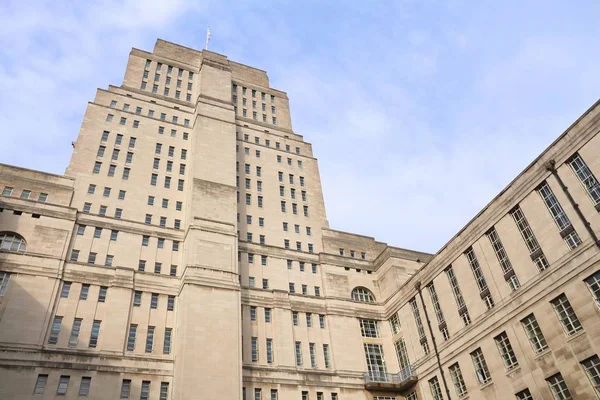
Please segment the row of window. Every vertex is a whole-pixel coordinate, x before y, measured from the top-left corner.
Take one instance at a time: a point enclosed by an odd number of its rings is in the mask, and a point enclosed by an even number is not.
[[[168,76],[172,74],[173,73],[175,69],[177,69],[177,75],[179,78],[183,78],[183,74],[186,70],[168,65],[167,66],[167,74]],[[149,70],[151,65],[153,61],[149,59],[146,59],[145,66],[145,70]],[[159,72],[163,70],[162,69],[163,64],[159,62],[157,62],[155,71]],[[193,80],[194,76],[194,72],[190,71],[188,71],[188,80]]]
[[[304,365],[304,361],[302,347],[302,342],[296,340],[295,345],[295,350],[296,366],[301,367]],[[309,343],[309,347],[310,363],[311,368],[318,368],[317,353],[317,348],[315,343]],[[331,368],[330,355],[330,351],[329,344],[322,344],[322,351],[324,363],[324,368]]]
[[[48,340],[48,345],[54,345],[58,343],[63,317],[64,316],[55,316],[51,326],[50,334]],[[82,318],[74,318],[71,331],[68,342],[68,347],[76,347],[79,341],[79,337],[83,320]],[[90,337],[88,343],[88,348],[96,348],[99,340],[101,324],[102,320],[93,320],[91,330]]]
[[[238,100],[238,96],[234,94],[233,96],[232,94],[232,102],[237,108]],[[251,104],[253,111],[257,109],[258,102],[256,100],[252,100]],[[267,104],[265,103],[261,103],[261,111],[264,113],[268,112],[267,111]],[[248,107],[248,99],[246,98],[242,98],[242,107]],[[271,114],[276,114],[276,107],[272,104],[270,108],[271,110]]]
[[[160,82],[161,78],[161,74],[157,72],[154,75],[154,82]],[[182,88],[182,80],[177,78],[176,83],[176,87],[178,88]],[[165,85],[170,85],[171,83],[171,76],[167,75],[165,81]],[[193,82],[188,82],[187,85],[187,90],[189,91],[193,90]],[[149,71],[145,70],[143,74],[143,79],[148,79],[149,75]]]
[[[248,112],[246,108],[242,108],[242,116],[245,118],[249,117],[248,116]],[[274,125],[277,125],[277,117],[273,116],[271,119],[271,123]],[[254,120],[258,120],[258,113],[254,111],[252,113],[252,117]],[[267,114],[262,114],[262,122],[267,122]],[[237,116],[238,110],[237,106],[234,106],[234,112]]]
[[[262,388],[254,388],[254,396],[253,400],[262,400]],[[270,389],[270,395],[269,400],[278,400],[278,389]],[[301,391],[301,400],[309,400],[309,391]],[[316,392],[316,400],[325,400],[324,393],[322,392]],[[338,400],[338,394],[335,392],[330,392],[330,400]],[[246,388],[243,386],[243,393],[242,400],[247,400]],[[407,400],[412,400],[411,398]],[[374,398],[377,399],[377,397]]]
[[[135,110],[135,115],[142,115],[143,110],[142,107],[137,106]],[[149,109],[147,113],[147,117],[154,118],[155,110]],[[174,115],[172,117],[172,124],[179,124],[179,117]],[[110,108],[116,108],[118,104],[116,100],[112,100],[110,104]],[[129,104],[125,103],[122,108],[123,111],[129,112],[130,106]],[[167,117],[166,113],[160,113],[160,121],[166,121]],[[183,127],[190,127],[190,119],[184,119]]]
[[[301,288],[301,294],[306,296],[309,295],[308,292],[308,285],[302,283]],[[291,294],[295,294],[296,292],[295,283],[291,282],[289,282],[289,293]],[[321,290],[319,286],[314,286],[314,296],[316,297],[320,297],[321,295]]]
[[[153,186],[157,186],[159,175],[155,173],[152,173],[151,176],[150,185]],[[164,181],[164,188],[168,188],[167,189],[171,188],[172,177],[168,176],[165,176]],[[185,180],[183,179],[178,179],[177,186],[177,190],[179,191],[183,191],[184,189]]]
[[[120,117],[119,122],[119,124],[124,126],[127,125],[127,117]],[[136,129],[139,128],[140,124],[140,121],[138,120],[133,120],[132,127]],[[107,114],[106,121],[107,122],[112,122],[115,116],[113,115],[115,114]]]
[[[342,256],[346,256],[346,250],[343,248],[339,248],[339,255]],[[349,249],[349,254],[351,258],[355,258],[356,256],[356,251],[351,249],[350,251]],[[366,258],[366,252],[360,252],[360,255],[361,259],[365,260]]]
[[[107,176],[112,177],[116,176],[117,170],[117,165],[110,163],[109,166],[107,173]],[[102,166],[102,162],[96,161],[94,165],[92,173],[95,174],[99,174],[101,171]],[[131,168],[129,167],[124,167],[123,170],[122,175],[122,179],[124,180],[128,180],[131,172]]]
[[[244,142],[249,142],[249,135],[244,133],[243,138]],[[292,147],[288,144],[285,145],[285,150],[286,152],[290,152]],[[281,149],[281,143],[279,142],[275,142],[275,149]],[[254,137],[254,143],[256,144],[260,144],[260,138],[258,137]],[[265,139],[265,145],[266,147],[270,147],[270,141],[269,139]],[[299,155],[300,155],[300,147],[295,147],[295,153]],[[238,141],[240,138],[240,132],[236,133]]]
[[[157,84],[153,84],[152,87],[152,93],[153,93],[157,94],[158,92],[159,87]],[[141,90],[146,90],[148,82],[146,81],[142,81],[140,87]],[[164,96],[169,96],[170,92],[170,88],[169,87],[165,87],[163,93]],[[181,97],[181,93],[180,89],[175,91],[175,95],[174,97],[179,100]],[[192,93],[187,93],[186,96],[186,100],[187,102],[191,102],[192,97]]]
[[[154,347],[156,327],[154,326],[147,326],[145,346],[144,348],[146,353],[154,353]],[[129,329],[127,342],[127,346],[126,348],[129,353],[135,350],[138,327],[138,324],[130,324]],[[170,354],[172,347],[172,342],[173,328],[166,327],[164,331],[163,342],[163,347],[162,354]]]
[[[90,394],[92,381],[92,377],[82,376],[80,384],[78,394],[79,397],[88,397]],[[47,374],[39,374],[37,377],[34,389],[33,394],[44,394],[45,392],[49,375]],[[70,375],[61,375],[59,381],[56,394],[63,396],[67,394],[71,379]],[[121,386],[119,399],[128,399],[130,398],[132,382],[130,379],[123,379]],[[140,400],[149,400],[150,396],[150,381],[142,381],[140,397]],[[159,400],[168,400],[169,392],[169,382],[161,382],[159,396]],[[99,387],[98,390],[102,392],[104,388]]]
[[[147,263],[146,260],[142,260],[140,259],[138,263],[138,271],[143,272],[145,272]],[[162,268],[162,263],[158,262],[155,262],[154,267],[154,273],[157,274],[161,274]],[[172,276],[177,276],[177,265],[171,265],[169,275]]]
[[[306,326],[307,328],[311,328],[313,326],[313,322],[312,313],[305,313],[306,322]],[[292,321],[294,326],[299,326],[299,312],[297,311],[292,311]],[[321,329],[325,329],[326,327],[326,319],[325,315],[321,314],[318,314],[319,321],[319,325]]]
[[[154,93],[158,93],[158,82],[160,82],[161,74],[159,73],[162,68],[162,63],[158,63],[155,71],[154,80],[155,84],[153,84],[152,91]],[[149,75],[149,69],[151,64],[151,60],[147,60],[141,84],[141,89],[146,90],[148,82],[147,80]],[[167,66],[167,70],[165,82],[165,85],[170,85],[171,80],[171,76],[173,72],[173,66]],[[192,81],[194,76],[194,72],[188,71],[188,80]],[[166,86],[163,93],[167,97],[170,93],[170,88]],[[176,89],[175,94],[175,98],[180,99],[181,95],[181,91]],[[193,82],[187,82],[187,90],[191,91],[193,86]],[[179,68],[178,73],[178,78],[183,78],[183,70]],[[188,92],[186,95],[186,101],[191,102],[191,93]],[[181,79],[177,79],[177,88],[181,88],[182,83]]]
[[[33,200],[32,195],[32,191],[27,189],[23,189],[20,194],[19,198],[25,200]],[[11,187],[5,186],[2,192],[3,197],[4,196],[12,196],[14,189],[15,188]],[[48,194],[46,193],[40,193],[39,192],[37,201],[42,202],[46,202],[48,199]]]

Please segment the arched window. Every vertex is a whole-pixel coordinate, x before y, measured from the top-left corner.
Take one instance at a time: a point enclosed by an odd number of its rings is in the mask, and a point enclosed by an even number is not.
[[[24,239],[19,235],[15,233],[11,232],[0,232],[0,250],[16,251],[21,252],[26,252],[26,243]]]
[[[357,287],[352,290],[351,296],[353,300],[361,302],[371,303],[375,303],[375,298],[371,291],[363,287]]]

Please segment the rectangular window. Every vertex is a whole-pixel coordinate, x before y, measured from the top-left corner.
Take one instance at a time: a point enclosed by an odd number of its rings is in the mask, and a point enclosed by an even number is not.
[[[273,339],[269,338],[267,338],[266,341],[267,361],[268,364],[272,364],[274,362],[273,349]]]
[[[413,314],[417,328],[420,340],[423,342],[423,341],[427,341],[427,338],[425,332],[420,315],[419,309],[415,298],[414,298],[409,301]],[[427,351],[425,354],[429,353]]]
[[[82,377],[80,385],[79,394],[79,396],[83,397],[87,397],[89,394],[90,387],[91,383],[91,377]]]
[[[298,366],[302,366],[303,364],[302,350],[301,346],[301,342],[297,341],[295,343],[295,347],[296,365]]]
[[[554,375],[546,379],[547,382],[555,400],[568,400],[572,399],[570,392],[560,372]]]
[[[71,286],[71,282],[64,282],[63,285],[61,293],[61,297],[64,298],[68,298]]]
[[[56,344],[58,340],[59,335],[63,317],[61,316],[55,316],[55,317],[52,324],[50,335],[49,334],[48,344]]]
[[[502,333],[494,338],[495,341],[507,371],[511,370],[518,366],[518,362],[506,332],[502,332]]]
[[[487,283],[484,276],[475,254],[471,246],[465,253],[465,255],[468,261],[474,276],[480,292],[485,292],[488,288]]]
[[[61,375],[60,378],[57,390],[57,395],[66,395],[67,392],[70,379],[70,376]]]
[[[401,326],[400,325],[400,321],[397,313],[395,313],[390,317],[389,322],[392,332],[393,335],[400,333]]]
[[[584,330],[569,301],[564,293],[550,301],[564,329],[567,336],[572,336],[578,332]]]
[[[595,391],[600,399],[600,357],[597,356],[599,355],[595,355],[581,362],[581,364],[585,370],[593,386]]]
[[[171,348],[172,328],[165,328],[164,342],[163,345],[163,354],[170,354],[171,350]]]
[[[120,395],[120,399],[128,399],[130,394],[131,386],[131,380],[127,379],[123,379],[121,387]]]
[[[384,360],[383,349],[382,345],[378,344],[364,343],[363,346],[366,361],[368,369],[369,379],[373,381],[387,381],[387,371]]]
[[[87,300],[88,295],[90,286],[89,284],[83,284],[81,290],[79,298],[79,300]]]
[[[43,394],[45,390],[46,384],[48,379],[48,375],[46,374],[39,374],[37,378],[33,394]]]
[[[330,358],[329,348],[329,344],[323,344],[323,350],[324,362],[325,368],[329,368],[331,367]]]
[[[151,298],[151,309],[157,309],[158,305],[158,293],[152,293]]]
[[[147,400],[149,399],[150,387],[150,381],[142,381],[141,392],[140,396],[140,400]]]
[[[265,315],[265,321],[266,323],[270,323],[271,321],[271,308],[266,308],[264,309]]]
[[[597,206],[600,202],[600,185],[597,180],[579,154],[577,154],[568,162],[571,168],[588,194],[594,205]]]
[[[533,398],[531,394],[529,389],[525,389],[515,394],[516,400],[533,400]]]
[[[477,348],[474,352],[470,353],[473,363],[475,370],[476,376],[479,383],[481,385],[485,384],[491,381],[491,376],[481,349],[482,348]]]
[[[309,350],[311,362],[311,367],[313,368],[317,368],[316,354],[316,350],[315,343],[309,343]]]
[[[372,320],[359,319],[362,337],[373,338],[377,338],[379,337],[378,326],[378,321]]]
[[[598,307],[600,307],[600,270],[583,280],[588,287],[595,302]]]
[[[132,351],[135,349],[135,345],[137,329],[137,324],[131,324],[129,330],[127,346],[127,351]]]
[[[94,349],[97,345],[101,323],[102,322],[98,320],[94,320],[93,322],[89,343],[89,347]]]
[[[136,307],[137,307],[141,306],[142,292],[140,291],[135,291],[134,294],[133,306]]]
[[[427,288],[431,299],[438,323],[438,326],[440,326],[440,331],[443,331],[442,325],[443,326],[445,325],[445,321],[444,317],[436,291],[433,282],[427,285]],[[447,339],[446,335],[443,335],[446,341],[449,337]]]
[[[521,322],[534,351],[537,354],[545,351],[548,347],[547,343],[544,336],[533,313],[524,318]]]
[[[298,326],[299,324],[299,317],[298,319],[299,313],[297,311],[293,311],[292,314],[293,320],[293,324],[294,326]]]
[[[258,338],[256,337],[252,337],[251,340],[251,356],[252,362],[257,362],[259,358],[258,347]]]
[[[146,353],[150,353],[153,351],[153,347],[154,335],[155,328],[154,326],[150,326],[148,327],[147,336],[145,350]]]
[[[106,300],[107,293],[108,287],[104,286],[101,286],[99,291],[98,302],[104,303]]]
[[[549,264],[539,245],[539,244],[524,215],[519,206],[511,211],[512,216],[530,253],[531,258],[540,272],[548,268]]]
[[[467,394],[467,390],[458,362],[449,367],[449,371],[455,388],[456,393],[459,398],[464,396]]]
[[[582,241],[574,230],[570,221],[547,182],[546,182],[537,189],[547,208],[554,220],[562,236],[570,249],[576,248]]]
[[[520,284],[510,261],[498,234],[495,228],[493,228],[487,233],[488,239],[489,239],[494,250],[498,261],[502,269],[502,271],[511,291],[513,291],[519,288]]]

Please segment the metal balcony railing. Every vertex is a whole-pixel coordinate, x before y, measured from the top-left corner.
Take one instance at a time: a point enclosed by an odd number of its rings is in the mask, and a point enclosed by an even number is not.
[[[387,373],[376,371],[370,371],[364,374],[365,384],[378,383],[384,383],[398,385],[402,384],[406,381],[412,378],[416,379],[416,374],[412,366],[408,366],[396,374]]]

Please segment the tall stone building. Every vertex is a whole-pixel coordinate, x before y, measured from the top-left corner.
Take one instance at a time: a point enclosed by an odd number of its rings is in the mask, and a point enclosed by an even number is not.
[[[591,399],[600,397],[600,184],[600,104],[589,109],[435,255],[388,246],[369,237],[333,230],[327,223],[318,167],[311,145],[292,129],[287,94],[271,87],[266,73],[209,51],[198,51],[160,40],[152,53],[132,49],[122,85],[100,90],[88,106],[65,177],[0,164],[0,399],[92,398],[101,399],[389,400],[394,399]]]

